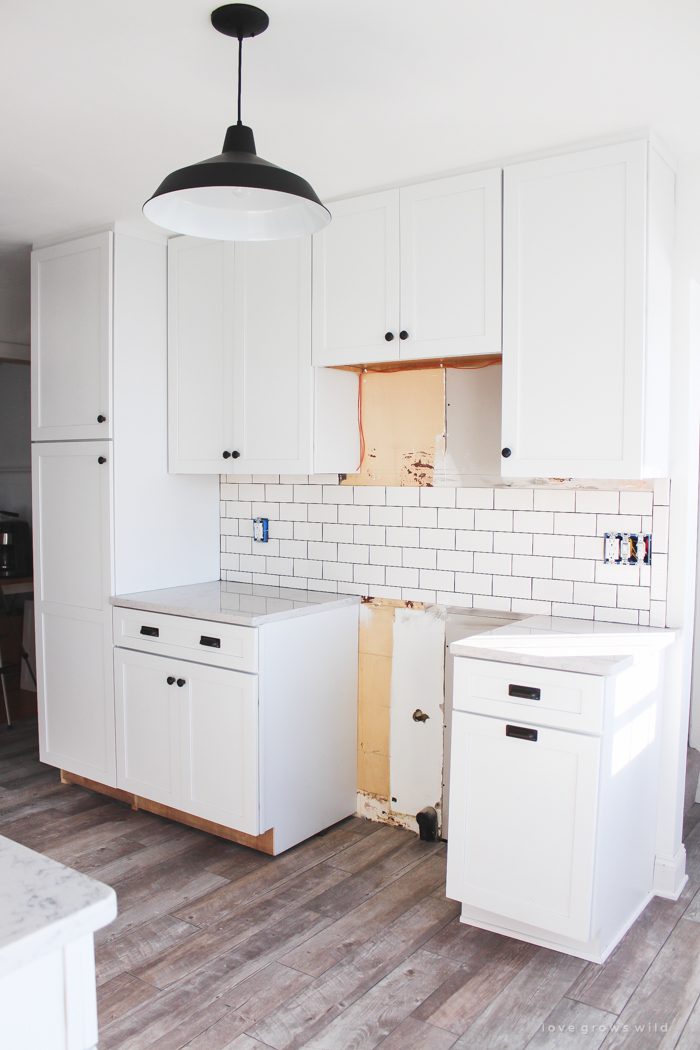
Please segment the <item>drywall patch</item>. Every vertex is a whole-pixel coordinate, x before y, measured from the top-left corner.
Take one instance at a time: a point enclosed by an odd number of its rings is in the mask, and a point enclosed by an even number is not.
[[[394,621],[391,690],[390,753],[391,757],[390,778],[392,811],[413,816],[426,806],[432,806],[441,812],[443,749],[445,609],[436,606],[425,609],[396,608]]]
[[[445,424],[445,368],[388,373],[364,372],[360,378],[360,407],[364,452],[359,474],[348,474],[343,484],[358,485],[433,486],[436,452],[443,456]]]

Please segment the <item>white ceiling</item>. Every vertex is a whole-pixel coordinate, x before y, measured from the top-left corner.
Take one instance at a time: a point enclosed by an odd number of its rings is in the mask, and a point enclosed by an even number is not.
[[[280,0],[262,0],[271,24],[266,34],[244,44],[243,121],[253,126],[260,155],[307,178],[324,199],[590,138],[651,126],[681,163],[700,156],[700,4],[693,0]],[[227,124],[234,122],[236,42],[215,32],[209,22],[212,0],[3,0],[0,9],[0,247],[25,244],[118,220],[140,220],[140,207],[169,171],[220,152]]]

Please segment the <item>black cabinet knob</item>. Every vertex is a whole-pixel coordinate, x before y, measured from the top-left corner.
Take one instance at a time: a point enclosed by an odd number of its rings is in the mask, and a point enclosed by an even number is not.
[[[177,682],[178,687],[182,687],[186,684],[186,680],[183,678],[179,678],[178,677]]]
[[[224,459],[226,459],[230,458],[230,454],[228,451],[224,451],[223,454],[222,453]]]
[[[385,339],[388,343],[394,339],[394,335],[393,332],[387,332],[385,335]]]
[[[97,416],[97,421],[98,423],[102,423],[106,421],[106,417],[101,414]]]
[[[402,330],[400,333],[400,339],[402,340],[406,340],[409,336],[408,332],[406,330]]]
[[[166,680],[168,685],[171,685],[175,683],[176,679],[172,676],[168,676]]]
[[[511,455],[511,449],[506,447],[507,448],[503,448],[501,454],[503,458],[509,458]]]
[[[235,450],[231,452],[231,458],[236,459],[240,457],[240,452]]]
[[[103,456],[99,456],[98,458],[98,462],[99,464],[103,464],[107,461],[105,457]]]

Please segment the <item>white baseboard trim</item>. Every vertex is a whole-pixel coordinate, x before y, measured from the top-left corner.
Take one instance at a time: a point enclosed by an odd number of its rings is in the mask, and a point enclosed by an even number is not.
[[[669,858],[657,854],[655,860],[653,890],[655,895],[669,900],[678,900],[688,879],[685,869],[686,857],[685,847],[682,843],[675,855]]]

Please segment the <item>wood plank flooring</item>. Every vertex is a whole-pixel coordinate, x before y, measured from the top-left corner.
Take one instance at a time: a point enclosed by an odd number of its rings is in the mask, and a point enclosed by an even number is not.
[[[700,807],[689,792],[685,826],[690,880],[678,903],[655,898],[603,967],[461,924],[458,905],[444,897],[445,845],[422,843],[408,832],[352,817],[275,859],[59,781],[58,770],[39,764],[35,722],[22,722],[10,731],[0,726],[0,833],[114,886],[119,900],[118,920],[95,936],[101,1050],[557,1050],[695,1050],[700,1044]],[[690,766],[697,771],[700,756],[691,752]]]

